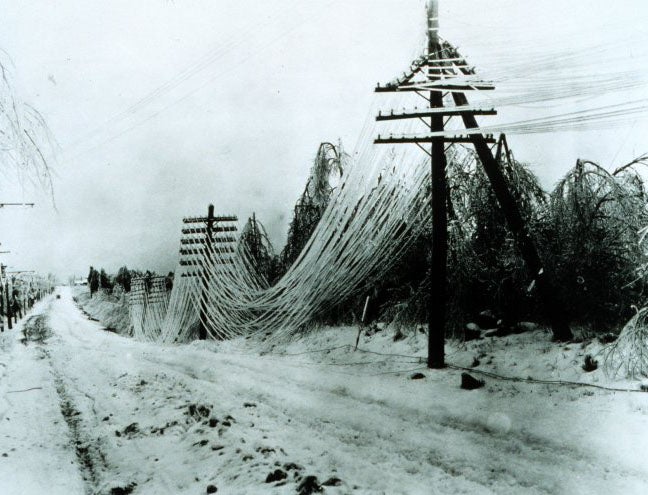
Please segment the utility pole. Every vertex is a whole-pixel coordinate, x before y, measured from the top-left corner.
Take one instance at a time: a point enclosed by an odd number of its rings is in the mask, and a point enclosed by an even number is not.
[[[207,340],[207,329],[205,324],[207,317],[207,300],[209,276],[209,270],[203,265],[201,281],[202,285],[201,298],[200,317],[199,340]],[[206,228],[205,235],[205,249],[204,256],[207,266],[211,266],[211,259],[212,237],[214,218],[214,208],[213,204],[209,204],[208,211],[205,224]]]
[[[0,331],[4,332],[4,321],[5,313],[4,306],[6,298],[6,295],[2,281],[4,278],[5,265],[0,264]]]
[[[553,332],[554,339],[560,341],[567,341],[573,338],[569,323],[568,312],[556,295],[537,248],[527,228],[516,201],[509,188],[505,177],[502,172],[500,160],[494,157],[491,149],[484,140],[482,134],[471,134],[472,143],[490,182],[497,200],[505,217],[508,226],[514,236],[518,248],[532,277],[536,282],[541,301]],[[455,48],[446,43],[445,48],[449,56],[457,59],[460,72],[467,76],[466,63]],[[461,116],[466,129],[474,129],[479,127],[474,115],[466,113]],[[468,100],[464,93],[458,92],[452,94],[456,106],[468,106]],[[509,151],[505,136],[501,135],[499,142],[505,146],[507,156],[510,160]]]
[[[5,282],[5,287],[6,303],[7,309],[6,314],[8,322],[8,328],[10,331],[13,327],[12,320],[13,315],[12,306],[12,296],[9,290],[9,283],[8,278]]]
[[[3,264],[0,264],[0,292],[3,292],[3,296],[0,300],[0,314],[1,312],[0,318],[3,318],[6,314],[7,320],[7,326],[10,331],[13,327],[12,322],[11,297],[9,290],[8,277],[6,277],[6,270],[7,266]],[[4,304],[6,304],[6,313],[4,310]],[[3,285],[2,280],[5,280],[4,284]]]
[[[11,289],[12,293],[9,295],[8,282],[6,287],[8,302],[8,309],[7,314],[9,322],[9,329],[11,329],[11,317],[13,316],[15,324],[17,323],[19,318],[22,319],[23,315],[23,310],[25,309],[24,302],[24,292],[21,292],[23,299],[22,301],[18,300],[17,312],[16,314],[11,306],[14,300],[13,293],[20,284],[16,284],[17,275],[32,274],[36,273],[32,270],[17,270],[13,271],[5,271],[4,273],[13,275],[11,277]],[[26,282],[24,279],[19,279],[21,282],[20,286],[24,289]],[[3,269],[6,268],[3,264]],[[7,282],[9,278],[7,277]]]
[[[445,330],[447,294],[447,230],[448,226],[447,213],[447,187],[445,145],[443,136],[432,137],[430,157],[432,189],[432,242],[430,276],[435,285],[435,291],[430,291],[428,306],[430,314],[428,321],[428,368],[441,368],[445,367],[444,356]],[[442,59],[438,35],[439,24],[438,11],[438,4],[435,0],[428,3],[428,57],[431,65],[428,69],[428,77],[432,80],[439,80],[441,76]],[[430,131],[435,132],[442,132],[444,127],[443,113],[437,113],[430,116]],[[429,108],[443,109],[443,94],[439,91],[429,91]],[[439,68],[433,68],[435,63]]]
[[[493,136],[472,131],[464,135],[451,135],[445,132],[445,118],[461,117],[465,128],[471,130],[478,128],[476,115],[496,115],[495,109],[471,107],[464,92],[471,90],[487,91],[495,89],[492,84],[477,79],[474,71],[453,46],[446,42],[441,42],[439,36],[438,0],[429,0],[427,8],[428,44],[426,54],[413,62],[409,71],[390,84],[376,87],[376,92],[413,92],[428,101],[428,108],[378,114],[376,121],[387,121],[403,119],[417,119],[425,123],[429,132],[423,135],[378,136],[374,143],[383,144],[414,143],[430,156],[431,164],[432,199],[432,234],[431,259],[429,274],[434,289],[430,294],[428,306],[428,368],[444,368],[444,347],[446,328],[448,223],[447,216],[449,199],[447,189],[445,146],[455,144],[472,144],[490,182],[496,197],[532,277],[537,283],[541,298],[556,340],[569,340],[572,336],[565,310],[554,294],[536,247],[529,234],[518,206],[511,192],[498,160],[494,157],[490,146],[496,142]],[[445,95],[451,95],[455,106],[444,107]],[[424,119],[429,117],[429,123]]]
[[[191,217],[183,218],[184,224],[201,224],[205,226],[192,226],[183,228],[180,253],[181,257],[179,264],[183,266],[194,266],[197,271],[184,273],[182,276],[200,277],[201,291],[199,314],[199,340],[206,340],[208,334],[206,321],[208,317],[207,302],[210,275],[209,270],[216,264],[222,265],[230,262],[221,259],[223,253],[235,253],[236,238],[232,235],[217,236],[222,233],[235,233],[238,228],[234,225],[228,225],[228,223],[237,222],[238,218],[234,215],[214,216],[214,207],[211,203],[208,207],[207,217]],[[212,260],[212,252],[219,253],[219,259]],[[199,248],[191,247],[195,244],[199,244]],[[212,249],[215,243],[217,247]],[[192,237],[196,235],[200,237]]]

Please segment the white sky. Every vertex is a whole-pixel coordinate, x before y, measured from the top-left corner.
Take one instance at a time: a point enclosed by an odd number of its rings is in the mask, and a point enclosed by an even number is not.
[[[423,40],[424,0],[287,0],[283,1],[151,0],[0,0],[0,47],[11,56],[17,93],[43,113],[61,148],[55,177],[56,212],[43,194],[0,183],[0,201],[36,200],[36,209],[0,209],[0,246],[13,252],[0,258],[13,268],[52,271],[63,277],[73,273],[85,275],[90,264],[113,272],[121,265],[164,272],[175,268],[182,216],[202,214],[211,201],[221,213],[236,213],[243,220],[254,211],[269,230],[277,249],[282,247],[294,204],[301,193],[319,142],[341,140],[352,149],[372,103],[375,82],[389,80],[406,68]],[[526,50],[601,42],[629,42],[619,55],[633,65],[635,38],[648,14],[648,1],[599,1],[441,0],[442,35],[457,45],[484,74],[504,49],[523,61]],[[624,130],[515,136],[508,139],[519,158],[530,162],[548,188],[581,156],[606,165],[622,163],[648,150],[647,125],[641,120]],[[537,109],[521,109],[513,116],[532,118]]]

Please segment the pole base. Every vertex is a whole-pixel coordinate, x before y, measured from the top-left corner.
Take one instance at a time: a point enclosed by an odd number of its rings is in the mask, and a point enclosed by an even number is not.
[[[430,369],[442,369],[446,368],[446,364],[442,356],[439,360],[439,358],[435,358],[429,357],[427,363],[427,367]]]

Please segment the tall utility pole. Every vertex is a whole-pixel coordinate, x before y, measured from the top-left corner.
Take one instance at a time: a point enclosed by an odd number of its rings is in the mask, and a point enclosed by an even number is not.
[[[205,223],[205,241],[204,246],[205,250],[203,254],[205,260],[207,264],[207,269],[204,265],[203,267],[201,280],[202,286],[200,313],[200,319],[199,340],[207,340],[207,329],[205,324],[207,317],[207,297],[209,281],[209,268],[211,265],[211,254],[213,230],[214,218],[214,208],[213,204],[209,204],[208,208],[208,212]]]
[[[489,144],[495,144],[493,136],[474,132],[478,127],[476,115],[496,115],[495,109],[471,107],[464,92],[470,90],[495,90],[492,84],[478,80],[474,71],[453,46],[446,42],[441,42],[439,36],[438,0],[429,0],[427,10],[428,41],[427,54],[413,62],[410,71],[386,86],[377,85],[376,92],[414,92],[428,101],[428,108],[378,114],[376,121],[387,121],[403,119],[417,119],[425,123],[430,132],[423,135],[378,137],[374,142],[380,144],[415,143],[430,156],[431,164],[432,199],[432,236],[430,276],[433,285],[428,306],[428,368],[440,368],[444,366],[444,345],[446,332],[448,223],[447,219],[448,203],[445,146],[462,143],[473,145],[524,260],[539,289],[539,294],[552,327],[555,340],[569,340],[572,336],[566,312],[554,294],[536,247],[529,234],[517,204],[510,190],[498,160],[494,157]],[[461,117],[464,127],[471,131],[464,135],[451,135],[445,132],[445,118],[449,120],[454,117]],[[454,106],[443,107],[445,95],[452,95]],[[429,117],[429,124],[424,120]]]
[[[181,276],[200,277],[201,291],[199,314],[199,340],[206,340],[208,335],[207,323],[207,299],[209,284],[209,271],[214,264],[224,264],[228,262],[220,258],[222,253],[235,253],[236,238],[232,235],[218,236],[223,233],[235,233],[237,229],[236,225],[230,224],[238,221],[237,217],[233,215],[214,216],[214,206],[210,203],[206,217],[191,217],[183,218],[183,223],[192,225],[182,229],[182,235],[180,252],[181,258],[179,264],[183,266],[195,266],[195,271],[185,273]],[[219,253],[219,259],[212,260],[212,252]],[[205,226],[194,226],[199,223]],[[201,247],[192,247],[197,244]]]
[[[206,326],[207,316],[207,299],[209,276],[209,268],[204,265],[211,265],[211,248],[213,240],[213,228],[216,218],[214,215],[214,206],[209,203],[207,217],[188,217],[183,219],[184,224],[203,224],[205,227],[193,227],[183,229],[183,234],[197,234],[201,236],[199,239],[181,239],[181,245],[180,254],[184,257],[180,261],[180,265],[190,265],[195,266],[200,278],[201,292],[199,314],[199,327],[198,331],[200,340],[206,340],[207,336],[207,330]],[[184,244],[193,244],[197,243],[202,247],[185,247]],[[192,276],[198,274],[194,272]]]
[[[444,137],[440,136],[432,138],[431,147],[432,215],[432,244],[430,274],[435,286],[435,291],[430,291],[428,307],[430,314],[428,321],[428,368],[441,368],[445,366],[444,355],[447,291],[447,191],[446,162]],[[432,80],[439,80],[442,76],[442,58],[438,34],[439,25],[438,10],[438,2],[430,1],[428,5],[428,57],[430,65],[428,69],[428,77]],[[430,116],[430,131],[435,132],[442,132],[444,127],[444,114],[436,113]],[[443,109],[443,93],[439,91],[429,91],[429,108]]]

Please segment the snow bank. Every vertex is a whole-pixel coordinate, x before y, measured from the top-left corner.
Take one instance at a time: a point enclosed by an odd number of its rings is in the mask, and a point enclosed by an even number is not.
[[[77,304],[90,318],[97,320],[108,330],[123,335],[128,335],[131,333],[128,306],[128,300],[125,292],[119,297],[100,291],[91,297],[88,287],[73,288],[74,299]]]

